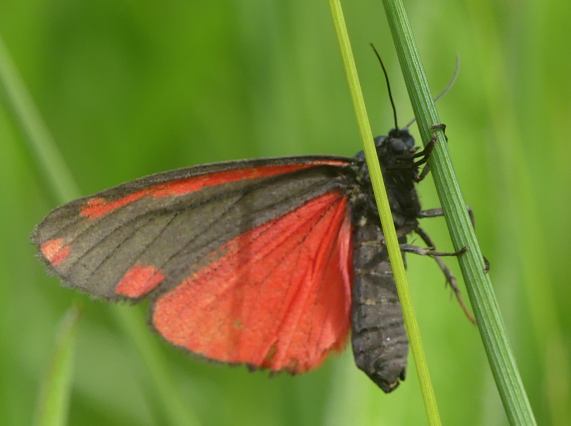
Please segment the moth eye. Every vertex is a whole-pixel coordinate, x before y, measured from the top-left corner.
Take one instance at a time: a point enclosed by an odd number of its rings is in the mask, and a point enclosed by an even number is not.
[[[380,148],[384,143],[387,138],[384,136],[378,136],[374,138],[375,146],[378,148]]]
[[[404,144],[406,147],[406,149],[413,149],[415,146],[415,142],[413,138],[411,137],[407,137],[409,138],[404,139]]]
[[[407,151],[407,147],[405,144],[402,139],[390,139],[390,142],[392,150],[397,153],[403,153],[406,149]]]

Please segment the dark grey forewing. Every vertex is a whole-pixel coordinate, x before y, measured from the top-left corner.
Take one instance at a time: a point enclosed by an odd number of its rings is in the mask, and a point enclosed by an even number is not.
[[[353,256],[354,278],[352,294],[352,345],[355,362],[383,391],[388,392],[394,390],[405,376],[408,348],[408,342],[404,326],[401,307],[378,219],[377,217],[364,217],[353,219],[354,233],[354,252]]]
[[[65,205],[51,212],[34,232],[33,240],[40,247],[47,241],[62,239],[71,250],[65,260],[56,266],[50,265],[56,274],[72,286],[97,297],[119,299],[114,287],[134,264],[153,265],[165,276],[159,291],[164,291],[180,283],[181,279],[212,260],[207,257],[214,249],[243,232],[293,210],[308,200],[331,190],[344,190],[346,172],[343,162],[349,165],[352,160],[334,157],[298,157],[296,158],[225,163],[201,166],[150,176]],[[340,165],[320,165],[299,171],[265,178],[232,182],[210,187],[183,196],[155,197],[143,197],[98,218],[85,218],[80,215],[81,209],[89,199],[100,197],[109,200],[115,200],[147,187],[207,173],[272,164],[276,165],[306,163],[321,160],[336,160]]]

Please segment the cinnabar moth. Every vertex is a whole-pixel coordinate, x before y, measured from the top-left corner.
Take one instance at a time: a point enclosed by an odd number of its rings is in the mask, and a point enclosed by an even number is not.
[[[251,160],[202,165],[145,177],[69,203],[52,211],[35,230],[32,237],[48,267],[70,287],[109,301],[152,299],[152,324],[168,342],[209,359],[234,364],[246,364],[254,368],[301,373],[317,367],[333,351],[343,348],[351,328],[355,362],[384,392],[390,392],[404,379],[408,347],[403,319],[363,153],[353,158],[322,156]],[[407,234],[416,231],[431,246],[430,240],[419,227],[418,218],[423,216],[414,183],[424,176],[418,171],[429,150],[420,153],[407,129],[398,129],[395,113],[395,129],[375,141],[399,240],[405,246]],[[453,279],[442,262],[438,262],[452,284]]]

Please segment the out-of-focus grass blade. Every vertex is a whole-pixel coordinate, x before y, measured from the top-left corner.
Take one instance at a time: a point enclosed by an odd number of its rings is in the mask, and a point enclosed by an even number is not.
[[[21,132],[29,151],[33,154],[36,165],[46,183],[46,189],[50,191],[54,199],[61,203],[76,197],[79,191],[66,164],[51,137],[35,105],[25,87],[10,57],[2,39],[0,37],[0,92],[5,98],[5,105],[11,113]]]
[[[42,171],[44,185],[53,195],[56,202],[62,203],[79,196],[79,192],[64,161],[23,84],[10,58],[2,40],[0,38],[0,86],[7,107],[12,113],[34,158],[35,166]],[[198,421],[189,407],[188,403],[183,403],[180,396],[173,383],[167,367],[161,356],[156,344],[147,330],[143,321],[135,321],[133,312],[125,312],[119,309],[112,309],[116,319],[138,350],[149,370],[155,386],[152,387],[154,393],[170,423],[174,425],[199,425]],[[71,357],[61,359],[61,371],[72,371],[71,365],[66,366],[62,365],[71,362]],[[59,386],[59,382],[55,380],[48,382],[54,386]],[[47,395],[58,391],[46,390]],[[70,339],[68,345],[74,345],[74,340]],[[76,309],[74,305],[69,309]]]
[[[71,391],[76,335],[80,314],[80,308],[74,304],[65,313],[56,331],[55,342],[49,365],[41,382],[41,386],[37,408],[35,422],[36,426],[58,426],[67,424],[68,407]]]
[[[509,190],[505,192],[505,202],[509,210],[518,214],[511,214],[510,220],[514,229],[518,230],[510,242],[519,259],[527,259],[520,263],[523,279],[522,286],[528,302],[528,310],[536,343],[536,350],[539,355],[545,377],[543,384],[543,394],[548,406],[553,424],[569,421],[570,410],[569,399],[569,355],[563,334],[553,287],[553,279],[548,265],[549,245],[545,238],[540,211],[534,193],[530,171],[533,170],[520,142],[529,136],[524,133],[518,121],[513,99],[517,97],[510,84],[510,66],[503,52],[500,40],[500,31],[495,22],[493,3],[476,1],[470,1],[466,3],[474,20],[471,26],[474,30],[479,47],[476,51],[480,56],[479,63],[487,63],[488,72],[483,73],[480,83],[489,108],[489,118],[497,140],[502,141],[494,145],[495,153],[500,165],[499,170],[504,171],[502,178],[506,180]],[[484,32],[476,22],[489,22]]]

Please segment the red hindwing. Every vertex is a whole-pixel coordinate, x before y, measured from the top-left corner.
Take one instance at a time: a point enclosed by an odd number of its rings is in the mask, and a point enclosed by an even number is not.
[[[347,199],[338,193],[326,193],[290,213],[242,234],[221,246],[213,256],[216,260],[186,278],[174,289],[158,298],[153,309],[153,324],[169,342],[210,358],[235,363],[245,363],[275,370],[302,372],[317,366],[324,358],[328,351],[342,347],[348,334],[350,313],[351,227],[347,211]]]

